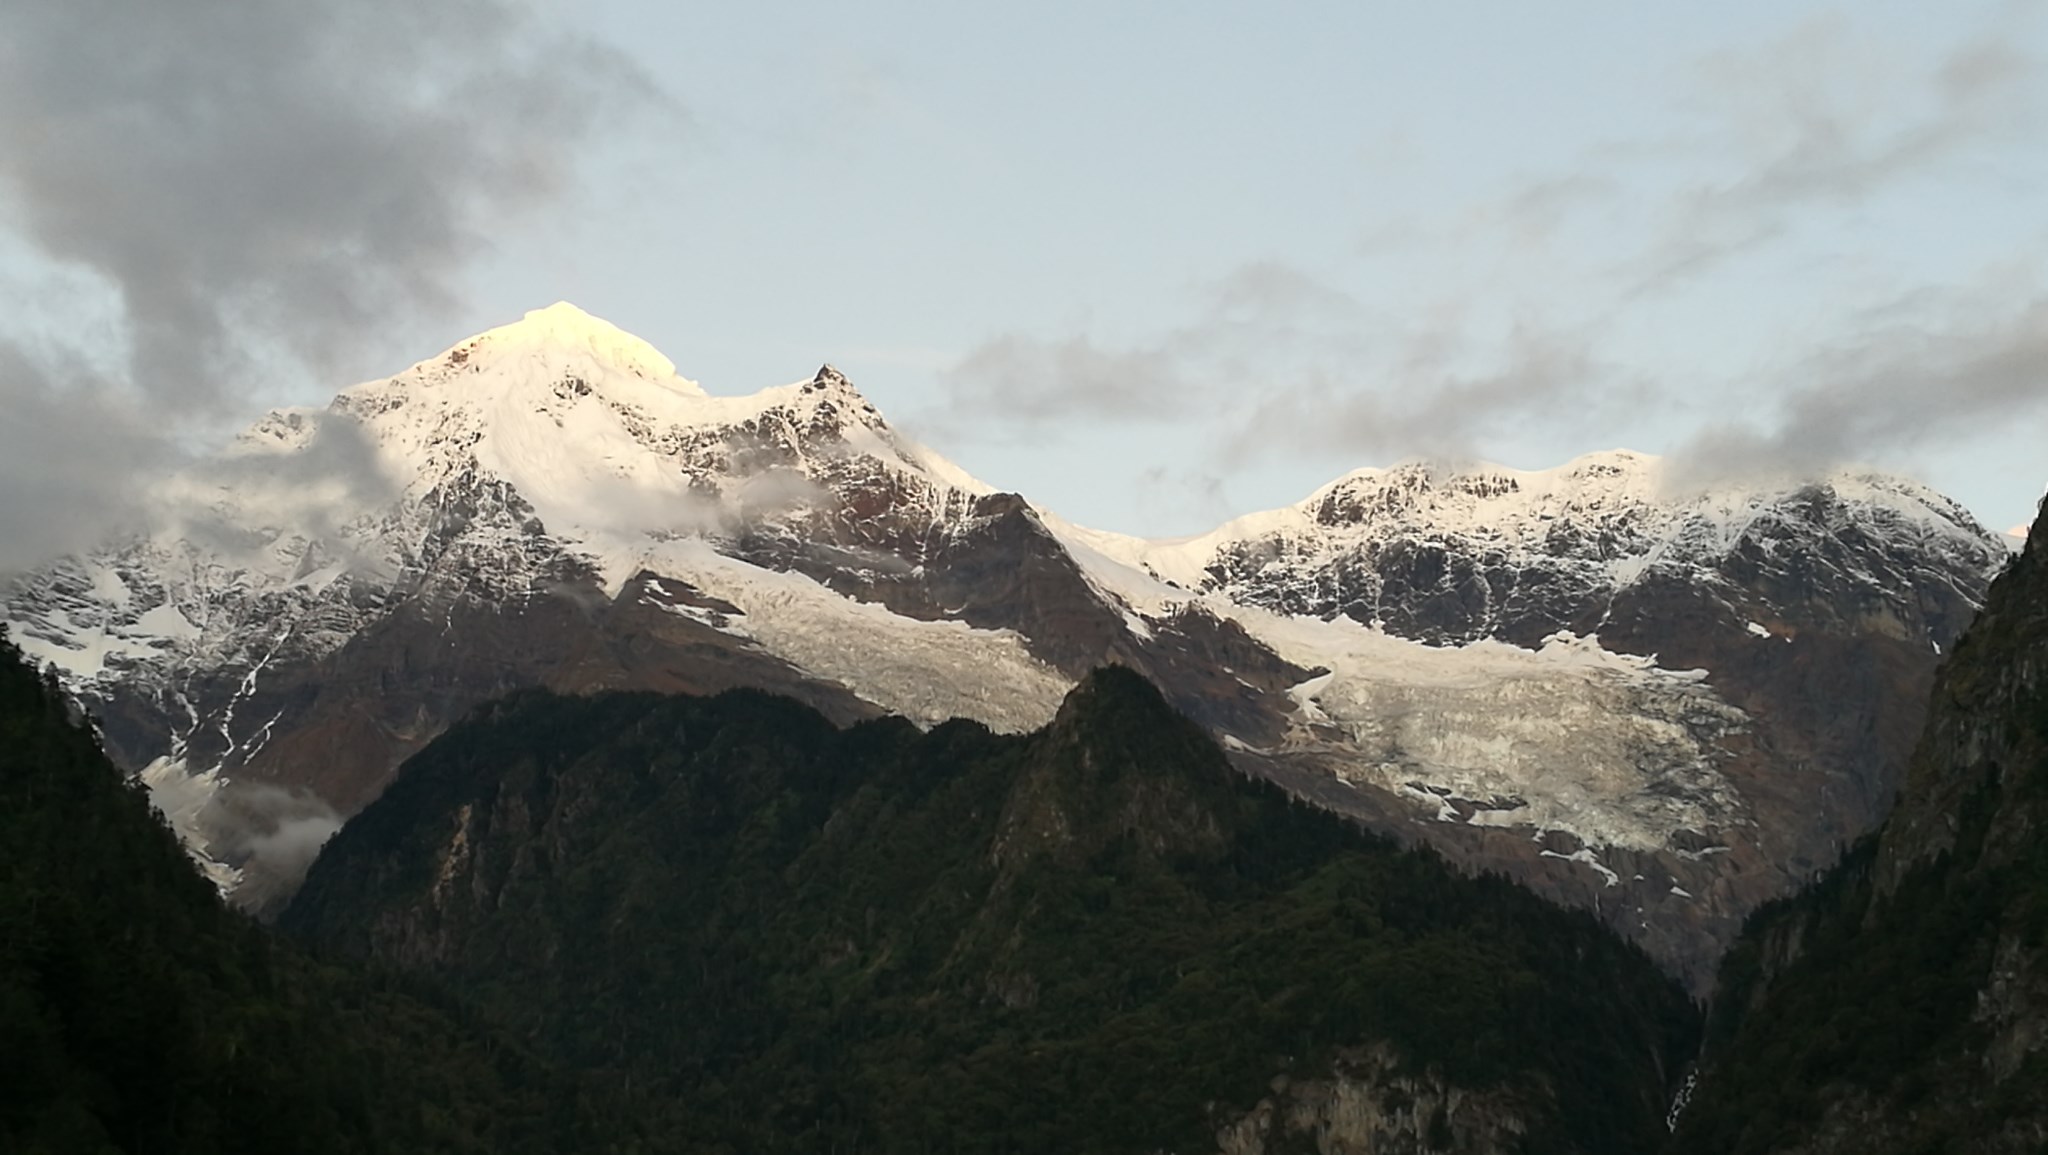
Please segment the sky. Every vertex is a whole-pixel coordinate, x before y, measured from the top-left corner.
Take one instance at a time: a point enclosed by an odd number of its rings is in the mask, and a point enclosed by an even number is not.
[[[990,482],[1096,527],[1167,537],[1292,501],[1346,471],[1418,457],[1539,469],[1617,446],[1666,455],[1686,482],[1777,482],[1854,464],[1910,474],[1953,495],[1995,530],[2032,520],[2048,463],[2048,5],[2036,3],[1411,3],[663,4],[651,1],[363,0],[347,5],[252,5],[243,0],[0,0],[0,569],[108,533],[152,476],[276,405],[310,405],[561,298],[647,338],[712,393],[746,393],[836,364],[899,426]]]

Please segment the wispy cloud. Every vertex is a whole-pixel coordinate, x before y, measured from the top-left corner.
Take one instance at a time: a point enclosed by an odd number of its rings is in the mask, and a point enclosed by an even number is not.
[[[1487,434],[1551,420],[1583,420],[1588,411],[1625,395],[1626,376],[1597,357],[1589,335],[1555,326],[1532,314],[1491,333],[1488,319],[1453,302],[1421,307],[1397,323],[1323,280],[1277,262],[1261,262],[1236,270],[1195,293],[1194,320],[1140,345],[1106,346],[1087,336],[1047,340],[1010,334],[983,345],[948,371],[950,411],[988,426],[1043,432],[1094,420],[1200,426],[1224,461],[1236,464],[1307,450],[1329,454],[1467,455]]]
[[[1232,466],[1306,453],[1353,461],[1419,456],[1467,459],[1547,436],[1606,445],[1650,431],[1666,444],[1686,414],[1713,420],[1680,453],[1682,467],[1700,477],[1762,471],[1797,474],[1964,441],[1994,423],[2036,420],[2048,398],[2040,270],[2005,276],[1999,290],[1919,290],[1872,309],[1845,295],[1816,323],[1794,332],[1761,315],[1732,317],[1753,350],[1742,369],[1662,359],[1641,334],[1701,325],[1681,293],[1707,279],[1750,275],[1735,262],[1763,246],[1806,244],[1850,210],[1876,205],[1912,186],[1923,211],[1945,181],[1991,180],[2048,125],[2048,76],[2016,30],[2034,18],[2018,5],[1962,41],[1939,49],[1882,43],[1848,15],[1810,20],[1776,41],[1707,57],[1678,85],[1660,134],[1605,140],[1488,198],[1390,228],[1387,240],[1414,241],[1428,256],[1375,245],[1316,275],[1277,261],[1244,266],[1189,295],[1181,322],[1129,341],[1089,333],[999,335],[947,371],[950,410],[1046,436],[1080,422],[1186,425]],[[1748,421],[1722,420],[1728,397],[1742,397]],[[1416,281],[1390,292],[1384,279],[1411,275]]]
[[[0,403],[7,405],[8,451],[0,460],[0,529],[9,536],[0,567],[53,543],[46,523],[94,519],[114,503],[124,476],[170,452],[168,444],[138,455],[135,437],[188,428],[237,404],[258,376],[280,364],[305,367],[326,380],[347,379],[364,332],[452,312],[470,268],[502,223],[563,197],[594,126],[609,115],[664,104],[653,85],[616,51],[536,23],[512,0],[372,0],[342,5],[254,5],[227,0],[138,5],[108,0],[0,0],[0,221],[31,265],[10,267],[11,278],[58,270],[103,285],[117,313],[125,364],[62,353],[63,334],[0,330],[12,350],[0,366]]]
[[[2026,146],[2040,125],[2040,64],[2016,47],[2011,35],[2015,14],[1930,62],[1892,57],[1867,41],[1848,17],[1836,14],[1808,22],[1781,39],[1757,49],[1719,54],[1703,62],[1690,101],[1697,135],[1684,146],[1702,173],[1672,192],[1657,236],[1631,267],[1637,293],[1654,293],[1710,271],[1722,262],[1783,237],[1807,211],[1836,211],[1860,205],[1903,183],[1941,172],[1984,146]]]
[[[1616,368],[1602,363],[1583,336],[1520,325],[1488,351],[1455,328],[1424,329],[1410,336],[1403,355],[1371,377],[1316,380],[1266,396],[1225,440],[1226,457],[1240,461],[1308,450],[1384,459],[1388,456],[1462,460],[1478,456],[1490,436],[1526,432],[1534,425],[1587,422],[1590,412],[1627,394],[1627,381]]]
[[[1267,261],[1244,265],[1191,293],[1188,321],[1140,341],[1115,343],[1084,333],[1052,338],[1007,332],[982,343],[943,372],[946,399],[941,410],[925,422],[967,436],[996,427],[1031,435],[1068,423],[1104,420],[1173,424],[1212,418],[1222,406],[1282,379],[1295,379],[1359,351],[1380,325],[1358,301],[1323,281],[1283,263]]]
[[[2013,295],[2005,277],[1947,292],[1916,292],[1865,316],[1837,338],[1792,361],[1780,374],[1777,405],[1762,423],[1726,423],[1706,428],[1674,457],[1680,480],[1710,481],[1733,476],[1779,475],[1807,476],[1840,466],[1963,440],[1991,431],[2038,425],[2048,443],[2048,294]]]

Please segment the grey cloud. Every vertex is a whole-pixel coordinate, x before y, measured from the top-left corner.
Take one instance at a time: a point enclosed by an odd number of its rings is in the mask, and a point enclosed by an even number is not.
[[[0,179],[10,191],[11,222],[50,259],[92,268],[118,287],[132,332],[135,383],[209,403],[245,364],[240,331],[253,328],[329,372],[373,322],[449,307],[459,291],[457,278],[502,213],[538,205],[564,188],[575,147],[607,103],[634,97],[642,82],[619,58],[574,38],[541,40],[519,8],[486,0],[372,0],[342,5],[270,5],[221,0],[142,5],[116,0],[5,0],[6,46],[0,52]]]
[[[1193,322],[1131,347],[1106,347],[1084,336],[1051,341],[1009,335],[984,345],[950,371],[951,408],[961,414],[1035,430],[1084,419],[1156,423],[1209,422],[1224,460],[1234,463],[1307,450],[1347,458],[1370,454],[1466,456],[1487,434],[1522,430],[1539,421],[1581,422],[1602,405],[1639,405],[1639,387],[1595,355],[1590,334],[1550,329],[1531,316],[1498,340],[1476,336],[1477,323],[1457,304],[1426,308],[1398,328],[1347,294],[1297,269],[1270,262],[1246,266],[1203,288]],[[1163,474],[1147,484],[1165,486]]]
[[[1536,177],[1512,189],[1495,204],[1485,206],[1475,215],[1478,225],[1496,224],[1505,229],[1508,240],[1524,246],[1539,246],[1551,240],[1574,214],[1611,203],[1623,190],[1615,177],[1588,169],[1565,174]]]
[[[1380,323],[1350,296],[1309,275],[1278,262],[1254,262],[1198,289],[1190,306],[1192,321],[1128,345],[1106,344],[1087,334],[1047,339],[1011,332],[986,341],[942,374],[948,390],[945,411],[926,422],[968,437],[994,426],[1041,428],[1055,423],[1094,419],[1172,423],[1208,417],[1231,395],[1275,379],[1291,378],[1366,350]]]
[[[1664,380],[1615,359],[1617,349],[1668,320],[1654,298],[1760,245],[1806,238],[1822,213],[1865,204],[1919,181],[1950,178],[2030,146],[2043,112],[2043,71],[2014,28],[2034,17],[2020,4],[1952,50],[1908,46],[1892,61],[1847,17],[1811,22],[1781,42],[1704,63],[1678,133],[1597,143],[1560,170],[1537,173],[1484,203],[1399,228],[1476,269],[1458,289],[1377,312],[1319,278],[1275,262],[1246,266],[1195,293],[1177,324],[1121,342],[1088,332],[1048,338],[1010,332],[983,344],[946,374],[957,431],[1006,422],[1023,434],[1046,437],[1089,420],[1189,426],[1211,434],[1224,461],[1309,451],[1337,457],[1468,456],[1530,434],[1567,433],[1575,439],[1657,435],[1677,419],[1719,416],[1702,368],[1672,363]],[[1795,472],[1953,438],[1999,411],[2038,413],[2024,378],[2029,323],[2000,303],[1938,321],[1904,301],[1902,318],[1836,321],[1838,340],[1787,369],[1777,386],[1784,405],[1776,423],[1715,429],[1681,457]],[[1553,242],[1591,226],[1583,251]],[[1395,261],[1377,241],[1365,259]],[[2027,275],[2021,294],[2037,292],[2038,276]],[[1939,409],[1942,390],[1963,399]]]
[[[0,577],[54,555],[86,549],[117,527],[136,521],[134,477],[169,461],[172,450],[142,417],[132,398],[83,371],[68,374],[35,363],[16,347],[0,342]]]
[[[0,220],[38,258],[103,281],[118,300],[127,348],[125,381],[64,387],[21,348],[49,344],[50,333],[0,332],[17,349],[4,365],[8,424],[54,445],[77,432],[70,423],[34,424],[69,406],[131,404],[130,425],[161,431],[190,430],[238,405],[259,375],[299,367],[331,382],[350,379],[364,332],[451,311],[471,265],[505,223],[562,197],[606,115],[662,105],[655,88],[618,53],[538,24],[511,0],[368,0],[347,4],[257,4],[228,0],[157,4],[102,0],[0,0]],[[70,451],[110,475],[131,472],[128,459],[87,435],[69,440]],[[27,460],[0,459],[7,506],[34,483]]]
[[[350,556],[339,515],[376,507],[398,496],[402,481],[384,474],[369,434],[355,419],[339,413],[300,410],[272,412],[243,436],[256,443],[191,465],[176,479],[175,496],[150,508],[151,523],[170,524],[186,539],[210,545],[230,554],[239,548],[266,548],[267,539],[249,527],[289,525],[312,536],[331,559],[369,567],[382,564]],[[231,511],[217,508],[209,501],[193,501],[189,495],[193,488],[231,490],[238,505]],[[262,448],[263,441],[289,437],[292,449]]]
[[[2038,421],[2048,435],[2048,296],[2003,306],[1973,291],[1930,300],[1924,293],[1878,315],[1878,322],[1798,361],[1787,371],[1775,422],[1765,427],[1729,423],[1705,430],[1673,457],[1675,483],[1702,484],[1729,477],[1814,476],[1840,466],[1869,463],[1876,458],[1960,442],[1989,430]]]
[[[326,842],[341,829],[344,820],[327,803],[305,791],[252,782],[233,782],[212,798],[194,820],[197,832],[205,838],[211,855],[241,870],[244,879],[234,895],[237,905],[250,910],[272,909],[295,889]]]
[[[1518,326],[1498,351],[1486,357],[1456,327],[1427,328],[1410,335],[1405,352],[1380,376],[1317,379],[1268,397],[1226,442],[1226,457],[1238,461],[1309,449],[1350,456],[1425,456],[1447,461],[1475,456],[1487,435],[1523,431],[1535,423],[1584,424],[1590,411],[1627,393],[1625,377],[1599,360],[1584,337]]]

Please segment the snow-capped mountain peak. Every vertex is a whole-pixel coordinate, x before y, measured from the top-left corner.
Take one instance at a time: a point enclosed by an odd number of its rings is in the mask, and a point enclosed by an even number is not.
[[[526,312],[519,321],[488,330],[450,348],[439,357],[417,368],[440,362],[479,369],[488,364],[519,359],[532,359],[544,362],[585,359],[601,368],[629,373],[691,394],[703,394],[696,384],[678,376],[673,362],[646,341],[567,302],[558,302],[547,307]]]

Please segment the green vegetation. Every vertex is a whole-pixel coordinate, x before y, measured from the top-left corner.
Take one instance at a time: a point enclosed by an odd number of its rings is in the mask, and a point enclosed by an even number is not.
[[[2039,663],[2048,650],[2048,567],[2036,546],[1995,584],[1986,608],[1942,672],[1903,801],[1879,833],[1858,846],[1818,886],[1756,913],[1723,966],[1699,1090],[1670,1149],[1678,1155],[1734,1155],[1785,1150],[1899,1153],[2037,1151],[2048,1128],[2048,1050],[2027,1048],[2048,1033],[2048,836],[2048,683]]]
[[[486,1152],[634,1149],[620,1117],[516,1047],[461,1021],[461,1011],[424,999],[415,979],[370,978],[310,961],[221,905],[136,788],[109,766],[89,732],[67,716],[63,699],[0,637],[0,1042],[0,1151],[65,1155],[85,1153]]]
[[[1345,1049],[1385,1043],[1408,1071],[1470,1089],[1504,1089],[1526,1107],[1528,1152],[1643,1152],[1657,1145],[1668,1082],[1695,1042],[1695,1012],[1677,987],[1587,915],[1559,910],[1498,879],[1470,879],[1234,773],[1211,742],[1135,675],[1115,669],[1093,675],[1045,732],[1010,738],[958,721],[924,734],[895,719],[838,731],[797,703],[743,691],[703,700],[624,695],[572,700],[532,693],[498,704],[436,741],[324,854],[284,924],[330,948],[431,975],[545,1056],[669,1103],[703,1151],[1213,1151],[1216,1129],[1252,1108],[1275,1076],[1319,1077]],[[1437,1144],[1451,1136],[1442,1117],[1426,1128]]]
[[[2004,875],[1972,876],[1949,857],[1914,870],[1890,896],[1877,896],[1872,870],[1877,842],[1868,839],[1818,887],[1757,914],[1722,969],[1721,1008],[1712,1020],[1707,1075],[1671,1151],[1732,1155],[1792,1148],[1818,1126],[1830,1102],[1854,1094],[1891,1112],[1923,1114],[1910,1133],[1879,1142],[1873,1134],[1864,1150],[1975,1152],[2017,1103],[1992,1116],[1949,1096],[1954,1084],[1973,1091],[1986,1078],[1980,1060],[1990,1033],[1972,1016],[1988,978],[2011,878]],[[2048,1068],[2040,1054],[2005,1090],[2048,1106]]]

